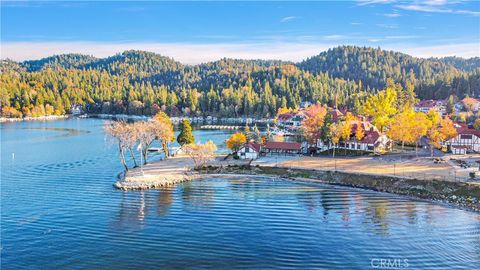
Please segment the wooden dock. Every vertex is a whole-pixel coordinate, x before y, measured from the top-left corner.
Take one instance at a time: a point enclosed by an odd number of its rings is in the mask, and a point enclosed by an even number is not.
[[[227,125],[203,125],[199,128],[201,129],[216,130],[238,130],[244,127],[239,126]]]

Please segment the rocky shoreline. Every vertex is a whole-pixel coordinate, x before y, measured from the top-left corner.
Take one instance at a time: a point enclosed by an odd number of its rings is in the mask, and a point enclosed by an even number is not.
[[[414,198],[424,199],[434,202],[444,203],[453,206],[477,212],[480,212],[480,183],[475,183],[457,182],[437,180],[428,180],[412,179],[389,176],[376,175],[334,171],[325,171],[293,168],[257,166],[256,167],[242,166],[215,167],[211,166],[206,170],[201,170],[200,173],[207,174],[238,174],[261,176],[274,176],[296,181],[311,182],[317,183],[338,185],[403,195]]]
[[[200,170],[192,170],[193,165],[187,157],[177,157],[148,164],[141,169],[136,168],[125,173],[121,173],[113,187],[122,190],[140,190],[160,188],[184,182],[216,175],[228,176],[235,175],[249,175],[257,177],[272,177],[299,181],[346,186],[402,195],[446,204],[474,211],[480,212],[480,183],[458,182],[442,180],[428,180],[384,175],[335,171],[295,168],[268,166],[251,166],[243,164],[219,164],[218,161]]]
[[[170,174],[155,175],[151,175],[147,174],[142,176],[128,176],[124,173],[122,173],[118,176],[118,180],[114,183],[114,187],[118,189],[126,191],[129,190],[137,190],[156,189],[168,186],[170,186],[190,180],[197,179],[199,175],[192,172],[188,173]]]

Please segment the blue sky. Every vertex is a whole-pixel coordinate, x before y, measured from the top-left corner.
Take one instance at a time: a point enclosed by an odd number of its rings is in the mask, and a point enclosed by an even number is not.
[[[355,45],[380,47],[404,52],[421,57],[454,55],[466,57],[480,56],[480,1],[448,1],[442,0],[420,1],[362,0],[361,1],[275,2],[115,2],[108,1],[92,2],[25,2],[2,1],[1,18],[1,57],[17,60],[35,59],[54,54],[76,52],[103,57],[129,49],[140,49],[153,51],[170,56],[185,63],[196,63],[215,60],[223,57],[280,59],[298,61],[332,47],[340,45]]]

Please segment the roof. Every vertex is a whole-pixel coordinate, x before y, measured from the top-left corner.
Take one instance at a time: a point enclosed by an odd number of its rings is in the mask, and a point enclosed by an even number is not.
[[[351,123],[351,128],[352,136],[354,136],[356,132],[358,126],[360,123],[361,128],[365,131],[378,131],[378,130],[371,122],[367,121],[356,120]]]
[[[421,107],[432,108],[436,106],[437,105],[437,101],[433,100],[422,100],[416,104],[415,103],[415,107]]]
[[[337,122],[339,118],[343,116],[344,115],[341,111],[337,109],[334,109],[329,112],[331,114],[333,122]]]
[[[462,123],[454,123],[455,128],[456,128],[458,136],[459,135],[469,135],[467,134],[475,135],[478,137],[480,137],[480,131],[470,128],[466,124]]]
[[[360,142],[368,144],[373,144],[377,141],[380,136],[380,133],[377,131],[365,131],[365,135]]]
[[[256,151],[256,152],[260,152],[261,148],[261,144],[250,142],[246,144],[245,147],[248,147]]]
[[[293,112],[287,112],[289,113],[280,114],[277,118],[278,121],[287,121],[294,117],[296,114]]]
[[[301,150],[301,143],[289,142],[267,142],[264,148],[269,149],[273,149],[292,150]]]
[[[479,106],[480,101],[477,99],[469,97],[465,97],[461,102],[464,106],[465,107],[467,107],[467,109],[477,109],[473,107]]]

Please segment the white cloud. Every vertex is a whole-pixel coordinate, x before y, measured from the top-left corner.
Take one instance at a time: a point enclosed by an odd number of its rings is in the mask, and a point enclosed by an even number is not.
[[[288,17],[283,17],[280,21],[281,23],[282,21],[282,23],[291,21],[297,19],[297,17],[295,16],[286,16]]]
[[[412,39],[417,38],[420,36],[410,35],[392,35],[390,36],[385,36],[385,39],[395,40],[402,39]]]
[[[467,58],[472,57],[480,57],[480,43],[464,43],[462,44],[449,44],[439,45],[412,47],[404,46],[400,46],[405,48],[399,48],[399,46],[390,47],[385,47],[385,49],[399,50],[400,51],[414,56],[427,58],[430,57],[436,57],[455,56]]]
[[[357,5],[362,6],[368,5],[381,4],[387,4],[395,2],[395,0],[357,0]]]
[[[151,51],[167,56],[186,64],[195,64],[205,62],[218,60],[224,57],[230,58],[251,59],[279,59],[293,61],[298,61],[317,54],[322,51],[335,46],[332,44],[306,43],[288,43],[284,42],[264,43],[244,43],[232,44],[228,43],[206,44],[170,43],[109,43],[87,42],[7,42],[2,44],[1,49],[1,59],[8,58],[13,60],[20,61],[42,58],[57,54],[72,53],[78,53],[96,56],[97,57],[107,57],[130,49]]]
[[[480,11],[476,11],[460,9],[447,8],[446,6],[449,4],[453,4],[452,2],[440,1],[429,1],[419,4],[406,4],[396,5],[397,8],[405,10],[421,12],[434,13],[439,13],[460,14],[474,16],[480,16]]]
[[[324,39],[329,40],[340,40],[348,38],[347,36],[343,35],[333,34],[335,35],[329,35],[323,36]]]
[[[1,59],[8,58],[18,61],[38,59],[58,54],[69,53],[78,53],[102,57],[110,56],[130,49],[143,50],[154,52],[171,57],[183,63],[192,64],[213,61],[223,58],[256,59],[278,59],[292,61],[299,61],[341,44],[337,42],[333,43],[289,43],[285,42],[243,43],[192,44],[184,43],[109,43],[87,42],[7,42],[1,44]],[[464,57],[480,56],[480,44],[476,43],[455,44],[431,46],[397,45],[383,45],[379,43],[383,39],[370,39],[371,46],[380,46],[386,49],[403,52],[420,57],[437,57],[454,55]],[[390,39],[413,38],[409,36],[391,36]],[[361,46],[367,44],[355,44]]]
[[[384,16],[392,18],[400,17],[402,15],[398,13],[387,13],[389,14],[384,14]]]
[[[396,24],[377,24],[375,25],[382,28],[391,29],[397,29],[399,26]]]

